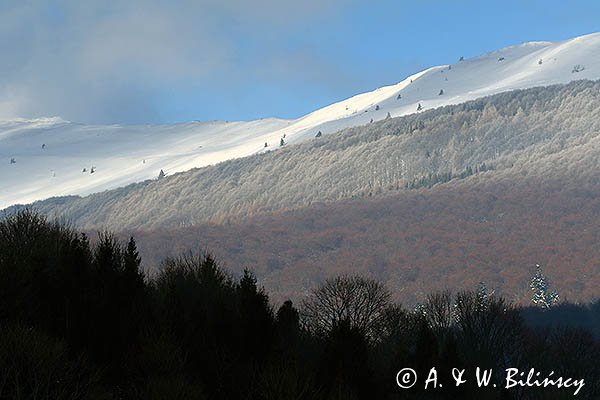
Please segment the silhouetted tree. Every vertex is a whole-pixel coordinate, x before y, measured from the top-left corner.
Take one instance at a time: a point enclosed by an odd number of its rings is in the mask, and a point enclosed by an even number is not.
[[[292,300],[286,300],[278,310],[276,316],[276,321],[279,333],[281,337],[288,341],[300,332],[300,318],[298,310],[293,306]]]
[[[522,351],[523,327],[523,321],[516,309],[501,298],[490,297],[485,304],[481,304],[481,297],[475,292],[462,292],[456,295],[455,316],[459,343],[465,357],[465,362],[484,368],[506,368],[512,363],[516,366]]]
[[[264,358],[269,352],[269,346],[273,343],[274,327],[274,318],[272,310],[269,304],[269,300],[268,296],[262,288],[258,290],[256,278],[253,273],[246,268],[236,288],[239,303],[238,303],[242,336],[241,338],[244,343],[242,347],[248,357],[257,360]]]
[[[374,391],[372,373],[369,367],[369,346],[363,332],[345,318],[336,322],[327,336],[324,355],[319,373],[319,379],[328,399],[358,399],[367,398]]]
[[[390,293],[382,284],[374,280],[358,276],[345,276],[328,279],[317,289],[312,294],[303,304],[302,311],[306,327],[311,331],[319,335],[326,335],[341,321],[347,321],[352,329],[356,329],[362,333],[371,340],[379,340],[385,311],[390,304]]]

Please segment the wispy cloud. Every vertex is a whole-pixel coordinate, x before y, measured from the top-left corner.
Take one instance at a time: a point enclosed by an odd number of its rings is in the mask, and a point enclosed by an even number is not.
[[[158,120],[162,94],[187,87],[201,88],[221,84],[224,90],[235,90],[229,83],[244,81],[250,83],[258,77],[272,76],[275,80],[287,74],[296,74],[295,79],[332,83],[338,71],[324,58],[312,53],[310,49],[288,46],[286,41],[310,28],[311,24],[335,13],[335,8],[348,1],[331,1],[325,6],[317,0],[292,1],[272,0],[210,0],[192,1],[92,0],[83,2],[70,0],[48,2],[40,0],[33,1],[7,0],[0,8],[0,117],[24,116],[29,117],[57,115],[67,119],[85,122],[153,122]]]

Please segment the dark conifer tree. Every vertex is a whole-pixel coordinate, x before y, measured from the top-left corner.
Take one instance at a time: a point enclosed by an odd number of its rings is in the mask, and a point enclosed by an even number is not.
[[[127,282],[127,286],[132,289],[144,287],[144,274],[141,268],[141,260],[134,238],[131,236],[123,253],[122,265],[124,276]]]
[[[298,334],[300,327],[300,321],[299,314],[298,310],[294,307],[291,300],[286,300],[278,310],[276,316],[276,320],[279,334],[284,338],[289,340],[293,337]]]
[[[249,358],[259,359],[264,358],[268,353],[269,347],[272,343],[274,331],[274,320],[272,310],[269,304],[269,298],[262,288],[258,290],[256,277],[248,269],[244,269],[244,273],[237,286],[237,292],[239,301],[238,305],[240,314],[242,333],[242,339],[244,343],[244,351]]]

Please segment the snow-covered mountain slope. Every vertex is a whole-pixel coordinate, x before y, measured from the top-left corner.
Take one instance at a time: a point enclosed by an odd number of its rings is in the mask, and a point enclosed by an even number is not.
[[[72,123],[58,118],[0,121],[0,160],[4,165],[0,170],[0,208],[60,195],[84,195],[155,177],[161,169],[169,174],[278,148],[282,137],[287,144],[310,140],[320,130],[324,135],[348,127],[362,125],[391,116],[395,117],[450,104],[454,104],[505,91],[567,82],[580,79],[600,79],[600,32],[561,42],[533,42],[506,48],[474,58],[428,69],[407,78],[398,84],[380,88],[328,106],[295,120],[267,119],[248,122],[195,122],[167,125],[111,126],[91,126]]]

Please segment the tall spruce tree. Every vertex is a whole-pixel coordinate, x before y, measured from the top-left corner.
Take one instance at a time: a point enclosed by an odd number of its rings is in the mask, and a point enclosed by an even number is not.
[[[549,290],[549,286],[547,278],[543,275],[542,270],[539,264],[536,267],[536,272],[531,280],[530,287],[533,292],[532,298],[531,299],[532,303],[546,309],[551,307],[558,302],[560,298],[558,293]]]

